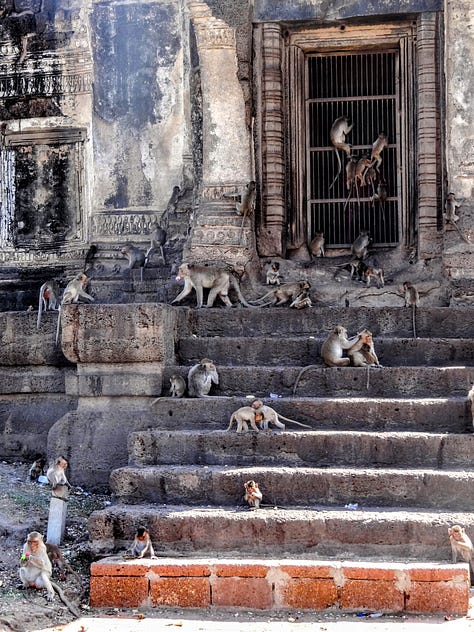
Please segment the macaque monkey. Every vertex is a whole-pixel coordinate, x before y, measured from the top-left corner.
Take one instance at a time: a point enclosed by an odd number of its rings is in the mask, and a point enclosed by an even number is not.
[[[234,193],[224,194],[224,197],[234,198],[236,199],[235,206],[237,214],[241,215],[242,219],[239,236],[239,244],[241,241],[245,219],[245,218],[250,216],[255,210],[256,198],[256,183],[252,180],[238,192]]]
[[[300,282],[288,283],[282,285],[277,289],[272,290],[253,302],[254,303],[259,306],[264,307],[268,305],[273,305],[277,306],[282,305],[290,301],[293,301],[304,292],[309,290],[311,288],[311,284],[307,281],[298,281]],[[263,302],[270,297],[272,297],[270,301],[266,303]]]
[[[209,293],[207,301],[207,307],[212,307],[218,295],[227,307],[231,307],[232,304],[228,296],[229,288],[234,289],[240,302],[247,307],[252,307],[245,299],[242,294],[237,279],[229,272],[225,270],[209,266],[205,266],[196,264],[182,263],[178,270],[177,281],[184,280],[185,283],[184,288],[171,302],[174,303],[182,300],[195,288],[197,300],[197,307],[201,308],[203,304],[203,288],[209,289]]]
[[[219,385],[219,380],[217,370],[215,365],[212,360],[205,358],[190,369],[188,375],[188,393],[190,397],[197,397],[201,398],[208,397],[212,384]]]
[[[365,367],[374,366],[381,367],[375,351],[372,334],[369,330],[365,329],[358,334],[358,339],[352,347],[348,351],[348,356],[353,367]]]
[[[22,554],[20,558],[20,567],[19,571],[20,579],[24,588],[34,587],[40,589],[45,588],[47,592],[47,601],[53,601],[54,597],[54,591],[56,591],[61,600],[78,619],[81,615],[76,607],[65,597],[64,593],[58,585],[51,580],[52,570],[52,565],[47,553],[47,549],[42,536],[39,532],[33,531],[28,534],[27,539],[23,547]]]
[[[473,546],[471,540],[467,535],[464,528],[456,524],[449,528],[448,531],[452,553],[452,559],[453,563],[457,563],[458,559],[467,562],[469,565],[469,571],[471,585],[474,579],[474,574],[472,566],[473,550]]]
[[[251,405],[251,406],[255,411],[257,415],[262,416],[262,418],[259,422],[263,430],[269,430],[269,425],[270,423],[274,425],[278,428],[285,429],[285,424],[279,421],[279,418],[283,419],[288,422],[307,428],[311,428],[311,426],[302,423],[289,418],[284,417],[281,413],[277,413],[273,408],[263,404],[262,400],[254,400]]]
[[[382,212],[382,220],[384,226],[385,224],[385,203],[387,199],[388,195],[388,190],[386,182],[382,179],[377,185],[377,191],[373,193],[371,200],[373,204],[378,203]]]
[[[351,249],[352,255],[356,258],[362,260],[367,257],[369,242],[370,244],[370,238],[369,234],[367,230],[361,230],[360,233],[353,243]]]
[[[380,166],[382,162],[381,153],[384,148],[388,147],[388,137],[384,132],[380,132],[373,144],[370,158],[372,166],[376,165],[375,166],[376,171],[380,174]]]
[[[312,302],[310,297],[308,291],[305,290],[292,301],[289,308],[301,309],[307,307],[312,307]]]
[[[266,271],[266,285],[280,285],[281,281],[280,265],[279,262],[272,261],[267,264]]]
[[[325,238],[323,232],[316,232],[314,237],[312,241],[310,242],[309,247],[310,254],[314,257],[325,257]]]
[[[150,235],[150,246],[146,252],[143,267],[147,266],[150,259],[152,253],[159,250],[161,258],[164,264],[166,264],[166,261],[163,247],[167,240],[167,233],[159,224],[155,223],[154,228]]]
[[[369,287],[373,278],[376,282],[377,286],[379,289],[384,287],[384,271],[382,267],[367,266],[363,273],[363,277],[367,287]]]
[[[347,338],[347,331],[342,325],[337,325],[327,339],[323,342],[321,350],[321,356],[324,362],[328,367],[349,366],[351,360],[347,357],[343,357],[343,350],[349,350],[359,339],[358,335],[350,339]]]
[[[57,545],[47,542],[46,543],[46,548],[48,556],[51,562],[53,568],[56,567],[60,573],[60,577],[61,581],[66,580],[66,571],[72,574],[82,586],[82,580],[78,573],[76,572],[64,558],[60,549]]]
[[[65,304],[78,303],[80,298],[84,298],[91,301],[95,300],[92,296],[85,292],[84,287],[88,284],[89,280],[87,276],[83,273],[79,273],[68,283],[64,291],[59,308],[59,312],[58,317],[56,333],[56,344],[58,343],[59,339],[61,316],[61,307]]]
[[[252,480],[250,480],[244,483],[245,492],[244,496],[244,500],[249,504],[250,508],[259,509],[261,501],[263,497],[258,485],[259,484]]]
[[[127,554],[138,558],[150,557],[152,559],[158,559],[155,554],[149,532],[147,528],[143,526],[138,526],[133,542],[130,548],[127,552]]]
[[[52,487],[52,495],[55,497],[62,498],[63,500],[67,499],[71,486],[66,476],[65,471],[68,466],[68,461],[63,456],[59,456],[48,469],[46,475]]]
[[[356,180],[355,178],[358,161],[356,156],[350,155],[345,167],[346,175],[345,181],[346,187],[348,194],[343,207],[344,212],[352,196],[353,190],[354,185],[356,185]]]
[[[345,116],[341,116],[334,121],[330,131],[330,140],[335,149],[338,165],[338,171],[334,179],[329,188],[331,190],[339,176],[342,170],[342,163],[338,151],[339,149],[345,152],[348,157],[351,155],[351,146],[346,143],[346,135],[349,134],[353,127],[353,124],[349,124],[349,119]]]
[[[46,464],[46,460],[43,456],[34,461],[30,468],[29,467],[28,476],[30,481],[37,482],[39,477],[44,474],[44,468]]]
[[[357,189],[358,183],[362,187],[366,186],[365,175],[367,171],[371,166],[371,161],[368,155],[367,155],[360,158],[357,163],[355,173],[355,184]]]
[[[98,251],[98,247],[94,244],[91,244],[86,254],[84,264],[84,271],[85,273],[88,268],[89,267],[93,267],[94,259]]]
[[[172,397],[176,397],[180,398],[184,396],[186,389],[186,382],[184,378],[178,374],[172,374],[170,377],[170,386],[169,395]]]
[[[230,431],[236,421],[237,429],[237,433],[248,432],[249,428],[248,423],[255,432],[260,432],[256,424],[256,414],[261,412],[255,410],[253,406],[254,402],[253,401],[252,407],[246,406],[240,408],[232,413],[227,430]]]
[[[126,243],[121,250],[121,254],[128,259],[128,265],[127,269],[130,270],[134,268],[139,267],[141,271],[141,280],[143,280],[143,269],[146,264],[146,255],[137,247],[130,243]]]
[[[474,384],[473,384],[467,396],[470,403],[471,408],[472,422],[473,428],[474,426]]]
[[[59,309],[59,289],[58,284],[53,279],[42,284],[39,291],[39,297],[37,321],[37,329],[40,328],[42,311],[55,310]]]
[[[416,338],[416,316],[415,314],[416,310],[419,306],[419,292],[415,286],[408,282],[404,282],[403,284],[405,307],[412,307],[412,318],[413,338]]]
[[[451,224],[456,229],[458,233],[461,237],[466,243],[470,243],[469,239],[465,237],[459,228],[456,222],[460,219],[456,212],[456,208],[460,207],[462,203],[457,201],[454,193],[450,192],[447,197],[445,204],[445,212],[443,215],[445,222]]]
[[[369,166],[366,172],[365,173],[365,183],[371,187],[372,199],[375,195],[375,183],[377,180],[377,174],[375,170],[372,166]],[[373,202],[373,198],[371,201]]]

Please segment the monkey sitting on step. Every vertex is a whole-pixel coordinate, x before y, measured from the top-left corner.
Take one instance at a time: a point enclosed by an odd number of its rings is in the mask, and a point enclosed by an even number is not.
[[[244,499],[249,505],[251,509],[259,509],[261,501],[263,497],[258,485],[259,484],[252,480],[250,480],[243,484],[245,489]]]

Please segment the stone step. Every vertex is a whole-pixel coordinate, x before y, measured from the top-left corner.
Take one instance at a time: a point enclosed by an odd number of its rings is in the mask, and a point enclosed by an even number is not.
[[[394,468],[326,468],[262,466],[204,466],[194,465],[184,466],[164,465],[137,467],[129,466],[113,470],[110,477],[111,490],[121,502],[130,503],[153,502],[163,504],[212,505],[234,505],[240,501],[244,482],[251,479],[259,483],[265,502],[270,504],[295,507],[320,505],[329,506],[339,506],[351,503],[387,507],[419,507],[461,511],[468,511],[474,504],[474,472],[449,470]]]
[[[310,559],[387,560],[450,561],[451,555],[448,528],[454,524],[462,524],[468,534],[474,533],[474,516],[470,509],[466,512],[405,508],[381,508],[362,505],[356,510],[318,506],[311,509],[286,509],[265,505],[254,511],[244,508],[243,504],[232,508],[170,505],[114,505],[92,513],[88,522],[90,543],[95,553],[102,555],[128,549],[134,537],[137,525],[144,524],[149,528],[155,551],[158,555],[188,557],[220,554],[233,557],[274,556]]]
[[[219,386],[212,386],[211,395],[226,396],[254,395],[260,397],[269,397],[271,393],[285,397],[296,396],[300,397],[348,397],[352,396],[367,397],[428,397],[448,395],[453,396],[466,396],[474,380],[474,366],[448,367],[388,367],[371,369],[348,367],[327,367],[317,364],[304,367],[266,366],[237,366],[233,367],[217,365],[219,376]],[[165,390],[169,387],[169,376],[176,371],[186,377],[190,367],[177,366],[166,369],[163,373]]]
[[[469,573],[467,564],[408,564],[336,562],[320,561],[316,563],[289,559],[210,559],[176,560],[167,558],[156,560],[125,560],[121,557],[112,557],[91,564],[90,599],[91,607],[110,607],[171,606],[184,608],[191,607],[239,607],[273,611],[310,609],[314,610],[347,611],[354,610],[404,613],[423,612],[445,612],[466,615],[469,607]]]
[[[280,337],[270,336],[255,337],[188,337],[180,338],[177,349],[180,364],[189,365],[195,364],[205,357],[210,357],[219,365],[243,366],[248,365],[258,366],[267,365],[301,366],[312,364],[322,364],[320,352],[324,338],[312,336],[301,337]],[[380,363],[385,366],[453,366],[474,365],[474,339],[422,338],[382,338],[375,339],[375,347]]]
[[[336,325],[342,324],[352,336],[363,328],[369,328],[376,339],[380,337],[412,337],[412,317],[411,310],[403,307],[359,307],[355,308],[325,307],[315,307],[299,310],[282,307],[271,307],[259,309],[237,308],[230,309],[222,308],[200,309],[178,308],[181,318],[180,335],[247,337],[252,336],[274,336],[279,338],[289,336],[311,335],[325,337]],[[472,317],[472,309],[466,308],[431,307],[417,309],[416,322],[417,335],[422,338],[474,338],[474,323]]]
[[[347,397],[263,398],[263,402],[285,416],[310,425],[315,429],[391,431],[402,430],[458,433],[472,430],[472,419],[469,405],[465,395],[461,397],[423,398]],[[150,407],[151,421],[148,417],[146,426],[164,430],[175,429],[226,430],[232,412],[243,406],[249,405],[249,401],[241,397],[211,397],[199,399],[162,397],[155,400]],[[288,424],[287,429],[298,430],[299,426]]]
[[[198,465],[253,466],[276,465],[295,467],[390,467],[424,468],[446,470],[453,469],[469,469],[474,459],[474,435],[460,434],[432,434],[413,432],[304,431],[292,432],[284,431],[237,434],[233,432],[219,431],[142,431],[130,433],[128,440],[129,465],[136,466],[161,465]]]

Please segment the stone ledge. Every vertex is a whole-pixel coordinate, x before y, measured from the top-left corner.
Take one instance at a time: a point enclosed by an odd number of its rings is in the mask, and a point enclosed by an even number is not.
[[[155,560],[126,560],[115,556],[91,564],[90,599],[92,607],[133,607],[146,606],[208,607],[213,606],[270,609],[291,608],[307,609],[374,610],[386,612],[434,613],[445,612],[462,616],[467,614],[469,603],[469,573],[467,564],[405,563],[375,563],[285,560],[184,559],[162,558]]]

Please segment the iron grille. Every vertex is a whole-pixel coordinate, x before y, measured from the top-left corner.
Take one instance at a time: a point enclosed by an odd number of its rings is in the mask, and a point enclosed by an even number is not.
[[[400,196],[397,168],[399,151],[398,110],[398,52],[338,54],[309,54],[306,59],[306,151],[308,240],[311,240],[316,232],[324,232],[326,245],[333,247],[349,247],[362,229],[368,230],[375,246],[394,246],[398,244],[400,231],[399,220]],[[330,141],[330,130],[335,119],[346,115],[354,126],[345,139],[352,147],[352,154],[359,158],[371,151],[373,143],[381,132],[387,133],[389,145],[381,152],[382,162],[377,178],[387,185],[387,199],[383,205],[379,204],[370,185],[354,187],[349,191],[346,186],[346,153],[339,151],[343,169],[331,188],[338,171],[338,162],[335,150]]]

